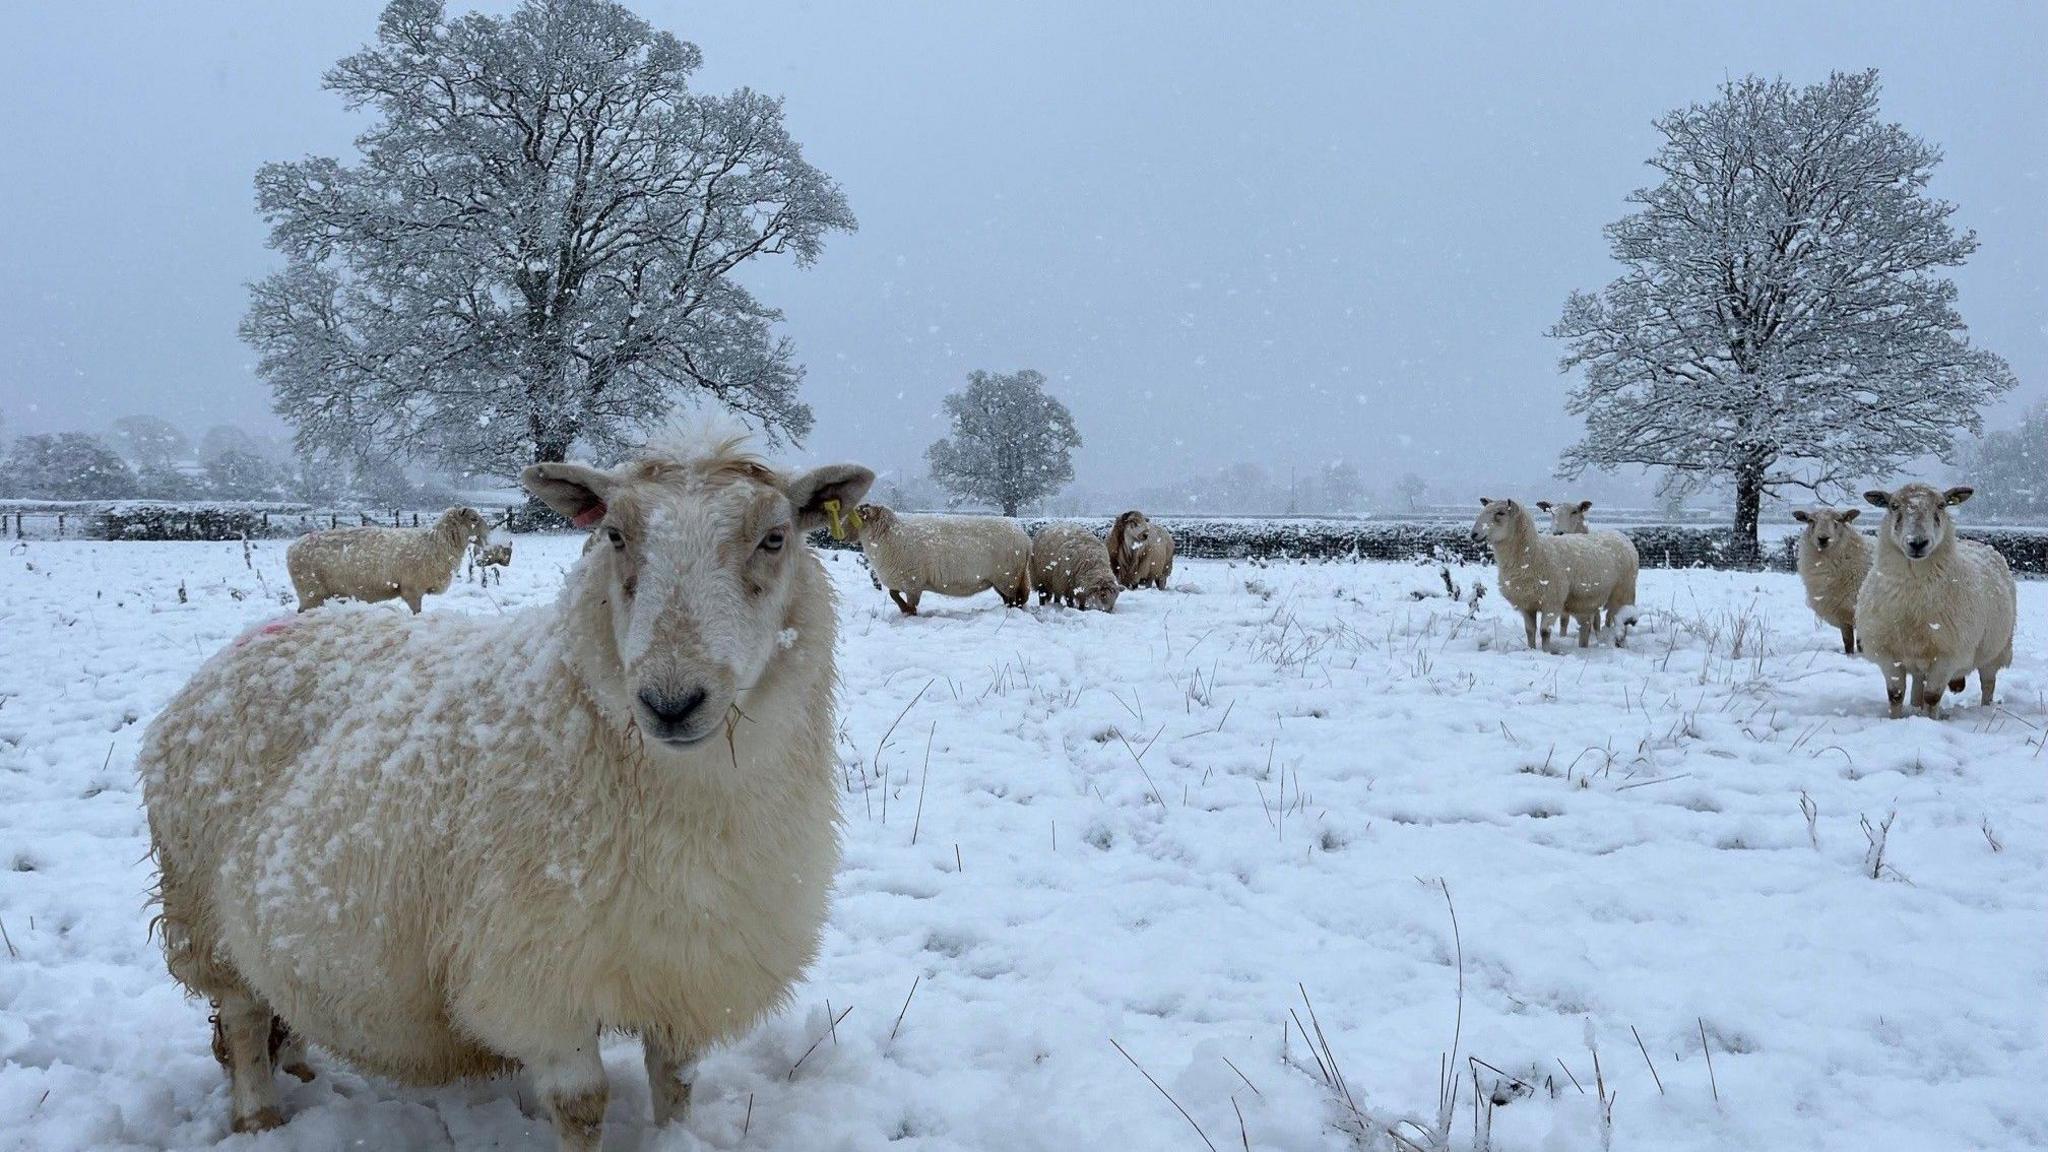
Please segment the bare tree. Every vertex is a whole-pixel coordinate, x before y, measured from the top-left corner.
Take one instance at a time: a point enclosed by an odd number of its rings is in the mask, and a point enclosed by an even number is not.
[[[113,444],[137,470],[158,470],[167,468],[191,454],[191,443],[183,432],[167,420],[151,415],[129,415],[113,421]]]
[[[2031,520],[2048,519],[2048,401],[2031,407],[2016,427],[1988,432],[1964,452],[1962,479],[1977,487],[1977,501],[1989,515]]]
[[[1624,274],[1599,293],[1573,293],[1551,334],[1570,343],[1561,367],[1584,372],[1568,406],[1587,420],[1586,434],[1563,456],[1563,475],[1630,465],[1664,468],[1681,489],[1726,482],[1734,488],[1736,538],[1754,551],[1761,498],[1786,487],[1844,493],[1855,480],[1887,475],[1910,458],[1949,452],[1956,430],[1980,428],[1979,406],[2015,384],[2003,360],[1968,343],[1952,283],[1936,273],[1962,264],[1978,245],[1975,234],[1950,227],[1954,205],[1925,195],[1940,150],[1878,117],[1879,76],[1866,70],[1804,88],[1752,77],[1726,83],[1714,101],[1673,112],[1655,122],[1664,142],[1649,163],[1661,180],[1628,197],[1639,209],[1604,230]]]
[[[1403,498],[1408,508],[1412,512],[1418,508],[1420,501],[1427,491],[1427,483],[1415,472],[1406,472],[1397,481],[1396,490]]]
[[[258,351],[280,413],[296,425],[298,448],[354,459],[377,455],[436,458],[454,467],[504,474],[536,460],[560,460],[576,442],[603,453],[686,398],[710,398],[761,424],[771,436],[801,437],[812,424],[791,344],[773,331],[780,316],[732,277],[753,258],[786,254],[805,266],[819,255],[826,233],[855,227],[840,189],[806,161],[784,126],[780,101],[745,89],[723,96],[692,93],[687,83],[702,61],[698,49],[606,0],[525,0],[508,16],[447,16],[438,0],[394,0],[381,16],[376,43],[337,63],[324,84],[377,119],[357,140],[359,164],[321,157],[266,165],[257,174],[258,203],[287,267],[256,284],[241,333]]]
[[[931,445],[927,452],[932,478],[959,498],[997,505],[1007,516],[1015,516],[1024,505],[1045,498],[1072,480],[1071,450],[1082,444],[1071,415],[1061,402],[1043,392],[1044,375],[1026,368],[1010,375],[973,370],[966,388],[945,398],[944,403],[952,422],[952,435]]]

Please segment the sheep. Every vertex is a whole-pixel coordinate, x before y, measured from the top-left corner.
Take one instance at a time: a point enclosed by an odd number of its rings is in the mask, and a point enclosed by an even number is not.
[[[1865,656],[1883,671],[1892,718],[1903,717],[1909,682],[1915,709],[1936,716],[1944,689],[1958,694],[1965,689],[1967,671],[1977,670],[1982,705],[1993,704],[1997,673],[2012,663],[2016,617],[2016,589],[2009,565],[1999,553],[1982,543],[1958,539],[1949,509],[1969,499],[1974,489],[1963,485],[1942,491],[1915,482],[1892,492],[1873,490],[1865,494],[1866,501],[1887,511],[1877,533],[1874,561],[1857,596],[1854,616]]]
[[[1118,515],[1107,540],[1107,550],[1115,576],[1124,587],[1133,588],[1147,585],[1164,590],[1171,573],[1175,552],[1175,541],[1164,526],[1151,522],[1141,511],[1131,510]]]
[[[1592,507],[1592,500],[1553,503],[1549,501],[1538,501],[1535,507],[1551,515],[1551,534],[1556,535],[1587,534],[1589,531],[1584,514]],[[1560,636],[1569,636],[1572,621],[1568,616],[1561,625]],[[1600,615],[1596,614],[1594,622],[1596,629],[1602,626]]]
[[[1563,615],[1575,616],[1580,623],[1579,647],[1589,647],[1595,627],[1594,617],[1604,610],[1616,648],[1626,647],[1627,629],[1635,620],[1634,606],[1639,563],[1633,544],[1620,533],[1606,531],[1581,535],[1547,535],[1538,532],[1531,514],[1518,501],[1481,499],[1482,509],[1471,528],[1472,539],[1489,543],[1498,562],[1500,592],[1523,615],[1529,645],[1549,649],[1552,618]]]
[[[1031,543],[1031,578],[1042,605],[1053,599],[1072,607],[1113,612],[1119,592],[1119,583],[1102,540],[1080,525],[1069,523],[1055,523],[1042,528]]]
[[[363,605],[283,618],[247,633],[203,666],[147,729],[139,763],[158,878],[156,922],[172,977],[215,1004],[236,1132],[280,1125],[271,1040],[298,1036],[372,1074],[424,1085],[523,1069],[567,1151],[597,1150],[608,1095],[598,1041],[608,1030],[640,1036],[658,1126],[686,1115],[699,1051],[740,1034],[780,1004],[816,953],[839,851],[835,750],[835,592],[804,534],[826,522],[825,502],[859,500],[874,474],[845,464],[785,477],[727,442],[706,450],[651,449],[613,470],[546,462],[525,469],[523,487],[593,536],[554,603],[509,616],[411,615]]]
[[[1551,515],[1551,531],[1553,535],[1585,534],[1589,531],[1585,515],[1592,505],[1592,500],[1574,501],[1553,504],[1549,501],[1538,501],[1535,507]]]
[[[916,616],[922,595],[927,591],[964,598],[992,588],[1008,607],[1023,607],[1028,601],[1031,540],[1015,520],[999,517],[899,514],[884,505],[862,504],[855,509],[857,534],[872,571],[904,615]]]
[[[510,565],[514,546],[509,541],[501,544],[491,544],[480,542],[472,548],[472,574],[485,586],[491,585],[494,571],[498,583],[502,584],[504,568]]]
[[[1871,548],[1862,534],[1851,525],[1861,513],[1859,508],[1838,509],[1818,507],[1793,511],[1793,518],[1804,526],[1797,547],[1796,566],[1805,590],[1807,603],[1817,616],[1840,630],[1844,653],[1853,656],[1858,648],[1855,632],[1856,602],[1872,560]]]
[[[400,597],[414,613],[420,612],[422,597],[446,591],[466,550],[472,543],[487,545],[489,528],[481,515],[469,507],[448,508],[430,529],[358,527],[321,531],[302,536],[287,548],[286,567],[299,597],[299,612],[311,611],[331,599],[347,598],[371,603]]]

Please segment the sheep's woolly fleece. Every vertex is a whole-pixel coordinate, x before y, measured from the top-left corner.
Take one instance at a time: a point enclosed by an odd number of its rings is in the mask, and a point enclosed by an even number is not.
[[[2012,1148],[2048,1146],[2041,926],[2048,912],[2047,583],[2020,585],[2020,650],[1993,711],[1966,695],[1945,720],[1887,720],[1880,677],[1807,612],[1794,575],[1646,571],[1634,646],[1536,654],[1491,588],[1472,619],[1432,569],[1380,564],[1277,568],[1184,561],[1169,592],[1127,592],[1114,614],[1002,609],[989,593],[903,619],[848,553],[827,558],[843,597],[841,765],[847,851],[823,953],[791,1010],[706,1059],[688,1124],[646,1134],[648,1098],[635,1047],[610,1045],[610,1147],[1033,1149],[1202,1147],[1288,1150],[1389,1148],[1380,1125],[1436,1118],[1439,1069],[1462,1004],[1452,1148],[1474,1148],[1471,1072],[1495,1094],[1490,1146],[1532,1152],[1601,1147],[1590,1037],[1612,1093],[1613,1149]],[[208,1050],[205,1005],[182,999],[146,932],[150,869],[132,765],[142,726],[210,652],[286,608],[281,545],[163,544],[16,545],[0,564],[0,926],[0,1145],[10,1149],[551,1149],[553,1136],[501,1082],[417,1092],[363,1077],[316,1053],[317,1081],[280,1083],[290,1123],[265,1136],[227,1138],[226,1085]],[[426,611],[494,613],[552,597],[579,539],[525,538],[502,587],[458,583]],[[1463,591],[1493,572],[1452,569]],[[1295,1018],[1328,1041],[1312,1056]],[[1349,1093],[1325,1081],[1332,1055]]]

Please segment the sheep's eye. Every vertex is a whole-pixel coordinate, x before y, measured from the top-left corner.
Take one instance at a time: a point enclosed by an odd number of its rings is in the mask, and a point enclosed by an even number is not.
[[[786,533],[784,529],[776,528],[767,533],[760,542],[759,549],[768,553],[776,553],[782,550],[786,541]]]
[[[615,550],[623,550],[625,542],[622,534],[616,528],[606,527],[607,539]]]

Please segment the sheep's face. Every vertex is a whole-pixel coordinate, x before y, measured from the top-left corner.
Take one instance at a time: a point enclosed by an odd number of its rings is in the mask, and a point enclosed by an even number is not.
[[[756,462],[727,453],[696,461],[641,461],[607,472],[570,464],[536,464],[521,477],[526,488],[593,535],[582,562],[587,590],[601,596],[617,666],[594,675],[596,690],[620,697],[611,703],[632,716],[651,746],[688,747],[724,730],[728,716],[745,709],[744,694],[759,683],[789,642],[786,632],[805,548],[804,534],[827,523],[826,501],[850,507],[874,479],[870,470],[850,465],[830,466],[787,479]]]
[[[1953,522],[1948,509],[1969,499],[1974,489],[1964,486],[1938,491],[1927,485],[1914,483],[1892,492],[1873,490],[1865,493],[1865,500],[1887,512],[1879,530],[1880,538],[1900,551],[1910,561],[1923,560],[1941,550],[1953,535]]]
[[[1551,533],[1556,535],[1589,533],[1585,515],[1592,505],[1590,500],[1555,503],[1540,500],[1535,507],[1551,515]]]
[[[1860,514],[1860,508],[1837,509],[1821,507],[1794,511],[1793,517],[1803,525],[1803,538],[1815,552],[1825,554],[1838,542],[1855,532],[1852,523]]]
[[[1494,500],[1482,498],[1480,511],[1471,530],[1471,538],[1476,542],[1485,542],[1496,545],[1510,538],[1519,528],[1520,521],[1526,514],[1514,499]]]
[[[1120,589],[1113,578],[1094,582],[1076,591],[1076,600],[1083,610],[1093,609],[1113,614]]]
[[[863,538],[883,533],[889,530],[895,522],[895,515],[893,510],[884,505],[863,503],[854,508],[859,520],[857,535]]]

